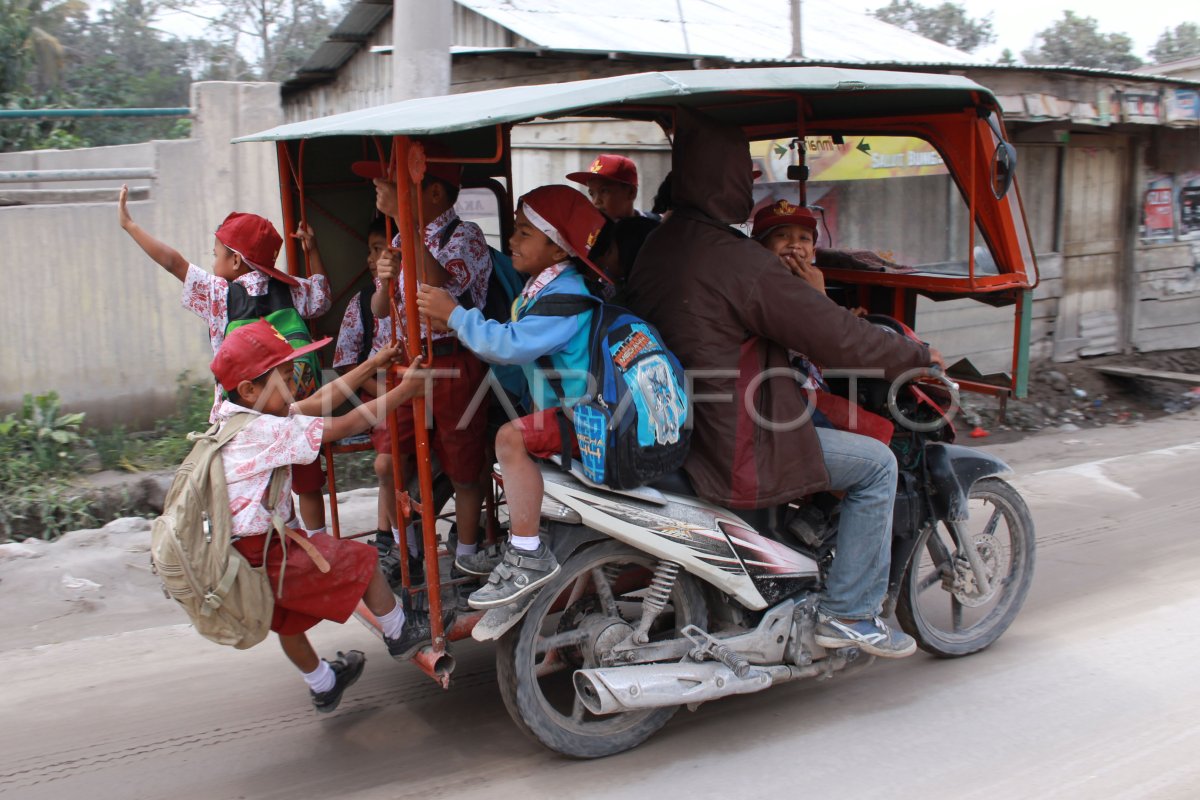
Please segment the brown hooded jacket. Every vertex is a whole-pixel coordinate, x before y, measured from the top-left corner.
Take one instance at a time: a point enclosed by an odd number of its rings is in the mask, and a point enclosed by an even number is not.
[[[760,508],[786,502],[828,487],[828,477],[797,375],[788,365],[788,349],[801,352],[826,368],[883,369],[890,376],[931,364],[928,348],[857,318],[788,271],[776,255],[728,225],[745,222],[752,211],[751,164],[747,139],[740,129],[683,109],[678,114],[672,169],[673,214],[646,240],[627,284],[629,308],[655,325],[689,374],[694,409],[691,448],[685,467],[699,497],[734,508]]]

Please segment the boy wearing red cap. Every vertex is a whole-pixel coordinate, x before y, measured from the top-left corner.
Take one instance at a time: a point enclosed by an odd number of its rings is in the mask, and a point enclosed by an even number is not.
[[[487,416],[486,408],[467,413],[487,373],[487,367],[448,332],[435,330],[432,334],[435,369],[457,371],[455,378],[434,381],[428,406],[432,419],[431,444],[455,491],[455,510],[458,539],[456,555],[469,556],[476,552],[483,499]],[[421,210],[425,216],[422,240],[417,244],[418,273],[426,284],[442,287],[465,306],[482,309],[485,305],[492,267],[490,249],[479,225],[459,218],[454,208],[462,183],[462,165],[429,162],[421,186]],[[393,280],[393,298],[401,316],[404,312],[404,276],[400,270],[398,254],[386,250],[378,259],[376,286],[371,311],[380,319],[390,318],[391,304],[383,288],[387,281]],[[357,162],[351,166],[354,173],[374,180],[378,210],[395,220],[398,213],[395,182],[388,180],[378,162]],[[399,466],[402,482],[411,474],[410,457],[416,452],[414,422],[410,405],[399,409],[400,450],[406,457]],[[392,537],[377,536],[377,543],[393,562],[392,550],[398,531],[393,527]],[[410,556],[417,553],[419,536],[408,536]],[[431,156],[448,155],[431,142],[425,150]],[[390,472],[380,474],[381,482],[391,481]],[[391,451],[385,434],[385,449]],[[392,244],[399,247],[399,235]],[[403,328],[403,318],[395,323]]]
[[[282,591],[275,599],[271,629],[278,634],[284,653],[304,675],[316,711],[326,713],[335,710],[345,689],[360,676],[366,659],[361,651],[340,652],[333,661],[319,660],[305,632],[322,619],[345,623],[361,600],[377,618],[390,654],[398,660],[411,658],[430,638],[429,621],[423,613],[406,609],[396,600],[379,568],[373,547],[353,540],[336,539],[323,532],[307,536],[294,530],[290,480],[285,480],[276,508],[268,510],[263,503],[274,469],[291,464],[311,462],[318,457],[322,445],[365,430],[397,406],[422,392],[424,378],[411,367],[397,386],[383,396],[340,417],[317,417],[392,364],[397,350],[387,347],[349,373],[301,401],[294,401],[295,373],[291,361],[328,343],[328,339],[295,350],[265,319],[230,331],[210,367],[229,398],[221,403],[214,414],[221,423],[241,413],[256,415],[221,451],[232,517],[233,546],[255,567],[264,564],[272,587],[278,587],[283,573]],[[284,537],[268,536],[274,525],[273,515],[285,521]]]
[[[601,154],[592,162],[587,171],[568,173],[566,179],[586,186],[593,205],[610,219],[615,220],[638,216],[657,220],[659,216],[634,209],[634,203],[638,190],[638,175],[636,166],[631,159],[617,154]]]
[[[294,234],[308,253],[312,278],[296,278],[273,267],[283,241],[271,223],[258,215],[235,212],[229,214],[215,233],[212,274],[207,273],[134,222],[127,208],[128,186],[122,186],[118,207],[120,225],[151,258],[183,283],[181,305],[206,321],[213,350],[217,352],[229,331],[280,309],[292,308],[301,319],[317,318],[329,309],[331,301],[329,287],[311,228],[301,228]],[[293,470],[296,491],[300,496],[301,514],[309,531],[323,531],[325,510],[323,496],[324,475],[318,461]],[[312,393],[320,383],[320,363],[314,356],[296,363],[301,396]],[[300,319],[294,319],[290,334],[307,341],[309,337]],[[218,390],[210,421],[214,421],[221,394]]]
[[[482,552],[455,560],[459,569],[470,574],[489,575],[487,583],[469,596],[469,606],[480,610],[505,605],[537,589],[560,570],[554,554],[539,538],[540,508],[544,488],[540,470],[530,456],[546,458],[562,452],[561,409],[586,394],[590,362],[588,346],[592,311],[570,316],[539,315],[535,307],[540,299],[557,294],[579,295],[588,293],[581,271],[585,267],[602,274],[589,259],[590,250],[606,220],[579,191],[560,185],[538,187],[519,199],[510,245],[514,269],[530,277],[514,305],[512,322],[503,323],[486,319],[477,308],[463,308],[444,290],[422,285],[417,302],[423,316],[454,331],[461,342],[490,363],[522,365],[536,409],[533,414],[505,423],[496,436],[496,452],[504,478],[511,524],[509,544],[501,553]],[[537,361],[547,356],[561,383],[561,393],[554,390]]]

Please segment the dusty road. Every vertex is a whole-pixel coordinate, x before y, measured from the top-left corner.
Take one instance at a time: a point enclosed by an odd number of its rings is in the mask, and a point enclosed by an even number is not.
[[[1048,434],[992,449],[1013,465],[1039,528],[1036,580],[1023,614],[992,649],[967,659],[943,662],[921,654],[822,684],[797,683],[683,712],[639,750],[597,762],[574,762],[555,757],[522,737],[510,723],[495,690],[490,649],[472,643],[457,650],[460,666],[447,693],[415,670],[391,662],[378,643],[355,624],[318,627],[315,638],[324,652],[359,647],[369,654],[368,670],[333,716],[318,718],[311,711],[303,685],[270,643],[243,654],[209,645],[185,628],[160,598],[132,607],[112,602],[112,614],[79,611],[55,618],[41,611],[34,629],[12,591],[11,564],[0,583],[0,796],[27,798],[180,798],[439,797],[472,798],[762,797],[1015,798],[1200,798],[1200,523],[1200,414],[1194,412],[1134,427]]]

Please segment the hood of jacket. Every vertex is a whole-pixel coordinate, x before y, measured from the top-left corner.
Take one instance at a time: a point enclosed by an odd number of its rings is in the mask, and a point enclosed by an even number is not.
[[[681,107],[676,114],[675,142],[672,160],[671,190],[674,207],[694,209],[715,220],[727,224],[741,224],[749,218],[753,206],[752,191],[752,165],[748,141],[739,127],[722,123],[703,114]]]

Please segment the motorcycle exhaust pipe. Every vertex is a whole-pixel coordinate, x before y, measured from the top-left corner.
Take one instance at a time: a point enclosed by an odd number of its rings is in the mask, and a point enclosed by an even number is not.
[[[748,694],[764,690],[775,684],[807,675],[811,668],[800,668],[783,665],[753,667],[744,678],[740,678],[726,666],[717,662],[694,663],[651,664],[579,670],[574,673],[573,680],[576,691],[585,708],[597,715],[705,702],[734,694]]]

